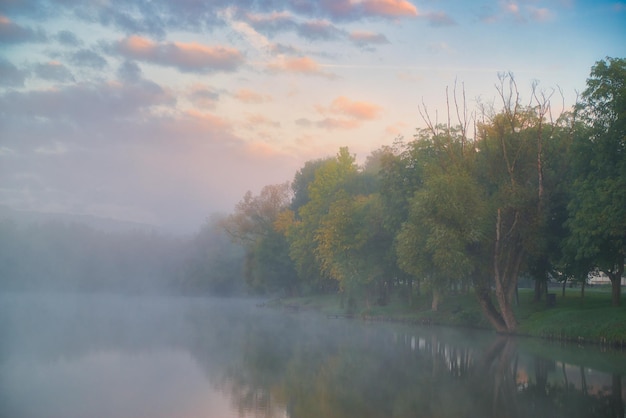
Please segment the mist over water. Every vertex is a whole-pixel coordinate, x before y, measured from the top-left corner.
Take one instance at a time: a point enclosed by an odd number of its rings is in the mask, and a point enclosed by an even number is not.
[[[257,300],[84,294],[30,294],[5,292],[0,299],[0,416],[40,418],[107,417],[113,418],[176,417],[397,417],[526,416],[547,417],[624,416],[624,355],[591,349],[550,347],[543,342],[500,338],[491,333],[445,328],[428,328],[327,318],[316,314],[285,312],[257,306]]]

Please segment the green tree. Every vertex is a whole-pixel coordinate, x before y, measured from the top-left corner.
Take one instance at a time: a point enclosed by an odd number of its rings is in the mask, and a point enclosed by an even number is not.
[[[574,179],[572,198],[568,207],[569,213],[568,227],[570,232],[569,247],[577,249],[575,257],[579,261],[592,260],[596,266],[610,278],[612,285],[612,304],[617,307],[620,303],[621,285],[626,254],[626,60],[618,58],[606,58],[593,66],[580,102],[577,107],[577,115],[587,128],[577,130],[574,143]]]
[[[382,226],[382,209],[378,196],[374,194],[351,196],[345,192],[331,204],[328,213],[323,218],[319,229],[316,234],[316,253],[323,270],[331,277],[338,281],[341,290],[347,293],[349,298],[354,298],[354,293],[362,289],[366,292],[365,302],[368,306],[372,303],[371,296],[375,297],[377,303],[382,304],[386,301],[387,286],[385,273],[387,249],[385,245],[388,241],[385,237],[385,232]]]
[[[331,206],[346,189],[358,172],[358,168],[354,156],[350,154],[348,148],[342,147],[335,158],[324,160],[313,172],[313,181],[307,184],[306,191],[306,203],[299,207],[293,216],[293,222],[286,229],[286,236],[289,243],[289,253],[300,278],[312,288],[321,291],[336,288],[337,281],[328,275],[328,271],[323,269],[318,255],[316,238],[324,217],[328,212]],[[303,186],[298,186],[296,190],[301,190]],[[312,163],[307,166],[312,167],[316,164]],[[298,173],[304,173],[304,169]]]
[[[243,246],[246,250],[246,259],[245,274],[248,285],[257,292],[273,291],[284,291],[291,293],[297,292],[297,276],[288,256],[289,248],[283,234],[280,233],[276,224],[282,212],[288,208],[291,197],[291,192],[289,183],[265,186],[258,196],[253,196],[251,192],[247,192],[242,200],[236,206],[234,213],[227,217],[222,224],[233,240]]]

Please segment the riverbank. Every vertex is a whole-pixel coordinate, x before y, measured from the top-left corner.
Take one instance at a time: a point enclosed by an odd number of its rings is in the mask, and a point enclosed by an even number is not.
[[[569,341],[602,345],[626,349],[626,307],[612,307],[610,289],[606,288],[594,288],[586,290],[584,298],[580,296],[580,289],[568,289],[563,297],[560,289],[554,289],[556,296],[555,306],[549,308],[545,301],[534,302],[532,291],[528,289],[519,289],[519,304],[516,309],[516,315],[520,324],[518,334],[560,341]],[[290,310],[312,310],[331,317],[351,317],[359,319],[430,325],[437,325],[491,329],[472,294],[449,295],[444,298],[437,312],[430,310],[430,300],[428,296],[416,297],[410,307],[406,300],[392,298],[386,306],[356,304],[349,312],[342,306],[340,295],[335,294],[277,299],[268,303],[269,306],[279,307]]]

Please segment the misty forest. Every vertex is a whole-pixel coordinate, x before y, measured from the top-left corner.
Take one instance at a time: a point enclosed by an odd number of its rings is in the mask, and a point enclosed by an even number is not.
[[[354,306],[385,305],[393,294],[411,306],[415,295],[429,295],[432,311],[452,292],[472,292],[487,321],[498,331],[515,333],[518,323],[513,310],[519,282],[532,283],[537,301],[544,297],[549,282],[585,284],[591,272],[601,272],[611,280],[611,304],[619,306],[626,245],[626,59],[608,58],[593,65],[585,88],[571,111],[563,107],[563,93],[557,89],[540,89],[537,82],[524,91],[511,74],[500,74],[496,83],[496,101],[469,110],[463,87],[456,83],[446,93],[447,110],[435,114],[423,103],[417,108],[425,127],[417,130],[413,139],[400,138],[372,152],[361,166],[347,148],[341,148],[334,156],[306,162],[288,183],[265,186],[257,195],[247,192],[231,214],[212,215],[193,238],[173,237],[146,229],[107,231],[74,222],[53,221],[25,224],[6,219],[0,223],[0,285],[3,290],[27,290],[148,293],[186,295],[243,295],[290,296],[338,292],[347,312]]]

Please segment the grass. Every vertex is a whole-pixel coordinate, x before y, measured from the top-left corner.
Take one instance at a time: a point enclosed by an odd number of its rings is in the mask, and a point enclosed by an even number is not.
[[[572,341],[626,347],[626,307],[611,307],[611,288],[595,288],[586,290],[585,297],[581,298],[579,289],[567,289],[564,297],[559,289],[551,289],[551,293],[557,293],[556,307],[548,307],[545,301],[534,303],[532,289],[519,289],[519,304],[516,308],[516,315],[520,324],[518,331],[520,334],[562,341]],[[407,301],[397,296],[391,297],[389,303],[383,306],[365,303],[363,298],[358,298],[359,302],[352,309],[349,315],[366,319],[425,324],[431,324],[490,329],[488,321],[484,318],[473,294],[455,294],[444,297],[437,312],[432,312],[430,297],[426,295],[416,297],[410,307]],[[333,294],[274,300],[271,305],[303,310],[314,310],[327,315],[348,316],[346,308],[342,308],[340,295]]]

